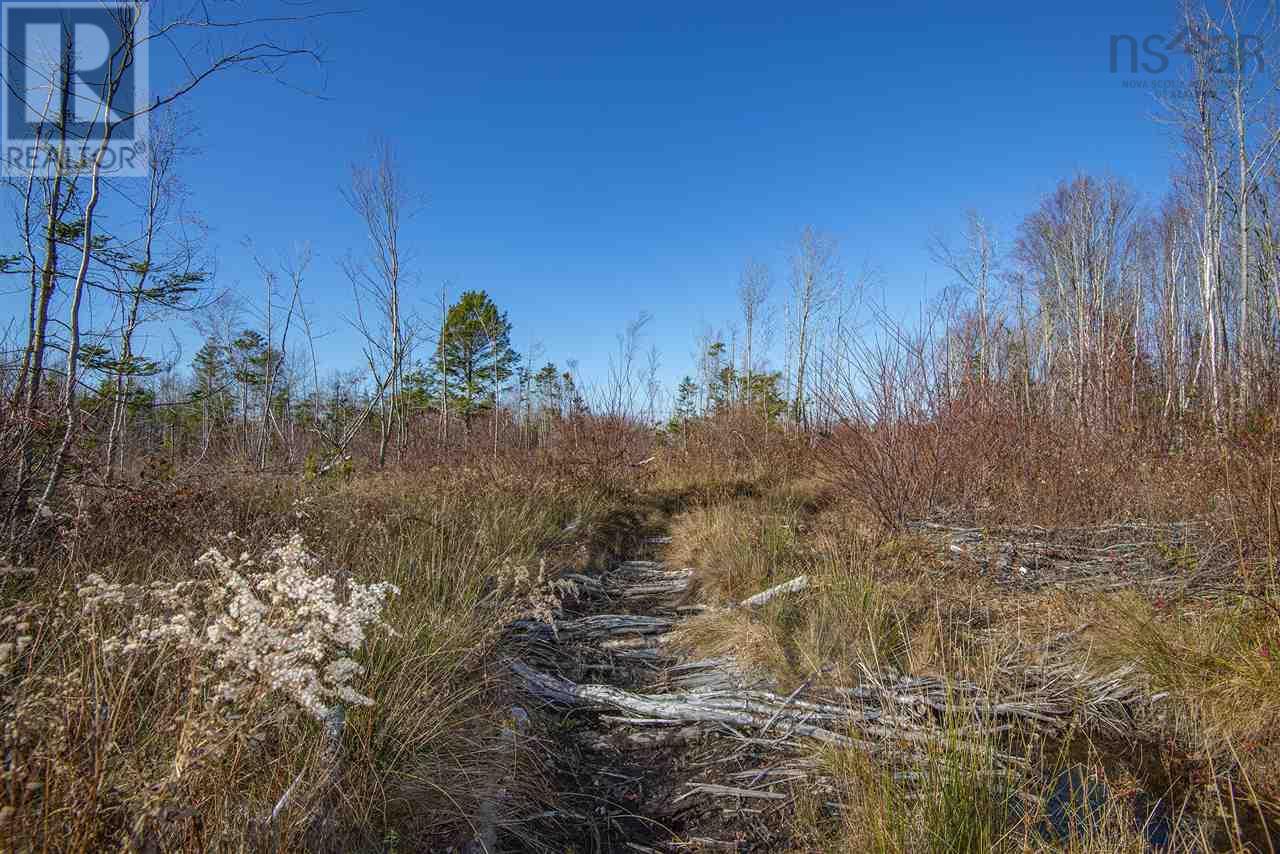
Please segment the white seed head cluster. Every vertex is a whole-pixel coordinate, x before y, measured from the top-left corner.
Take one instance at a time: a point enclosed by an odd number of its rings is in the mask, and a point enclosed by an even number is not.
[[[32,627],[34,618],[30,615],[29,610],[19,603],[10,608],[10,612],[0,616],[0,677],[7,677],[14,671],[20,657],[26,653],[34,640]]]
[[[126,628],[103,639],[103,650],[109,655],[143,654],[159,645],[172,645],[194,656],[210,675],[212,694],[219,700],[236,705],[265,690],[282,693],[319,720],[329,716],[335,704],[371,705],[373,701],[351,685],[364,669],[350,657],[362,647],[370,630],[391,630],[381,618],[384,604],[399,589],[388,583],[361,584],[350,581],[342,583],[321,569],[319,559],[304,548],[302,537],[296,533],[255,560],[247,552],[233,558],[214,548],[197,559],[196,566],[214,570],[217,579],[134,585],[112,584],[93,574],[79,590],[85,612],[105,614],[124,609],[130,613]]]
[[[548,581],[546,574],[546,561],[542,559],[536,574],[531,574],[526,567],[507,562],[498,571],[495,598],[499,601],[509,601],[513,603],[513,609],[507,619],[527,618],[546,623],[555,633],[556,627],[555,615],[562,609],[562,597],[567,592],[577,592],[572,582],[565,580]]]

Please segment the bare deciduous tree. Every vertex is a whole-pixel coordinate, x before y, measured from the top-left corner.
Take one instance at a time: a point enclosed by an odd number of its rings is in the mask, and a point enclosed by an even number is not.
[[[119,318],[119,348],[113,360],[113,401],[106,447],[106,477],[109,481],[124,468],[125,432],[135,378],[146,376],[158,367],[135,353],[135,337],[140,326],[154,315],[192,307],[190,301],[207,278],[204,271],[196,268],[196,243],[180,211],[183,194],[177,171],[177,160],[182,150],[181,137],[188,132],[170,110],[152,117],[151,137],[147,152],[149,167],[144,193],[139,202],[143,214],[137,246],[114,251],[108,265],[116,283],[111,296],[117,301]]]
[[[978,374],[984,382],[990,379],[990,301],[994,277],[998,271],[998,249],[991,229],[985,220],[975,211],[969,211],[966,217],[966,227],[962,248],[952,247],[941,234],[933,234],[929,247],[933,260],[955,275],[961,286],[974,295],[978,340]]]
[[[842,283],[835,239],[812,227],[804,227],[792,259],[791,303],[789,315],[794,356],[795,376],[793,391],[792,417],[803,428],[807,423],[806,396],[806,374],[815,336],[815,327],[820,322],[825,311],[839,295]]]
[[[764,338],[768,331],[762,322],[764,309],[769,297],[772,277],[768,265],[751,258],[745,265],[740,276],[738,294],[744,329],[744,344],[740,371],[745,380],[748,399],[754,387],[753,378],[760,352],[767,350],[768,343]]]
[[[365,342],[365,355],[375,386],[379,388],[380,437],[378,463],[385,466],[388,445],[394,439],[397,454],[403,453],[406,439],[403,405],[403,377],[417,333],[414,319],[406,309],[402,291],[406,284],[405,259],[400,237],[404,221],[413,214],[414,199],[409,190],[402,166],[388,140],[379,140],[375,144],[372,161],[352,166],[351,185],[344,192],[344,198],[361,219],[368,243],[367,261],[346,260],[344,269],[352,285],[356,304],[355,326]]]
[[[653,318],[648,312],[642,311],[617,335],[617,352],[609,358],[609,386],[605,409],[608,415],[616,417],[633,417],[637,412],[637,396],[640,392],[639,361],[641,357],[641,346],[645,331]]]
[[[58,139],[54,158],[31,158],[23,203],[27,256],[32,265],[29,335],[22,382],[26,390],[21,421],[26,425],[17,434],[19,465],[9,515],[11,538],[17,536],[20,519],[27,514],[32,477],[31,434],[49,342],[47,313],[54,290],[64,283],[68,294],[63,382],[58,406],[63,436],[49,459],[37,508],[47,507],[61,483],[71,451],[81,431],[79,392],[81,381],[82,313],[92,272],[104,247],[98,219],[104,184],[109,178],[108,154],[118,129],[181,99],[212,76],[230,68],[245,67],[274,76],[292,59],[317,56],[310,48],[288,46],[268,34],[316,16],[247,16],[216,19],[203,4],[148,26],[145,0],[136,0],[106,9],[114,31],[110,39],[111,51],[95,84],[81,80],[75,85],[89,87],[92,99],[77,90],[77,105],[88,103],[93,113],[87,118],[75,109],[77,124],[91,129],[77,138],[72,131],[69,62],[75,48],[69,21],[62,26],[59,56],[45,67],[34,67],[49,58],[22,56],[32,73],[54,82],[44,105],[26,105],[41,111],[40,131]],[[124,103],[120,96],[126,78],[136,66],[141,49],[160,44],[177,52],[177,80],[145,103]],[[68,249],[77,258],[73,271],[62,270],[60,248]],[[43,235],[34,235],[36,206],[42,209]],[[44,241],[43,253],[33,251],[35,242]],[[65,218],[74,209],[78,219],[69,224]],[[32,528],[40,513],[30,514]]]

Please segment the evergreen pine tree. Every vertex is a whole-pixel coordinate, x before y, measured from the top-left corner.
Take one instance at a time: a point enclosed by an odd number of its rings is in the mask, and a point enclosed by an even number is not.
[[[449,405],[462,416],[468,428],[476,415],[496,407],[498,395],[504,384],[512,375],[519,358],[510,345],[511,323],[484,291],[468,291],[448,310],[439,343],[439,363],[448,383]]]

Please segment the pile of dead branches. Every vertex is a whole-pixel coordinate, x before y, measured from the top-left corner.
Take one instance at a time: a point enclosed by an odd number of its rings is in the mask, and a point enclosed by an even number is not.
[[[1227,583],[1233,567],[1231,551],[1225,543],[1215,541],[1203,523],[1158,524],[1137,522],[1076,528],[1010,527],[988,529],[932,522],[915,522],[909,526],[914,532],[941,542],[953,558],[976,568],[1004,586],[1033,591],[1050,586],[1090,592],[1103,592],[1131,587],[1168,593],[1217,590]]]
[[[573,578],[583,590],[612,602],[632,602],[641,597],[661,598],[664,615],[596,614],[544,624],[524,623],[517,628],[525,637],[544,645],[561,644],[595,651],[585,667],[571,668],[577,673],[611,669],[618,657],[640,657],[666,665],[650,691],[638,692],[609,684],[574,680],[541,655],[542,668],[513,657],[508,665],[528,695],[552,706],[595,711],[628,728],[668,728],[688,739],[699,726],[706,733],[725,731],[795,750],[806,742],[857,747],[876,753],[937,748],[986,750],[994,734],[1057,735],[1075,723],[1124,731],[1132,721],[1133,707],[1146,701],[1127,668],[1100,675],[1082,672],[1065,663],[1007,664],[998,671],[998,684],[983,686],[967,681],[863,671],[859,684],[849,687],[815,686],[812,679],[790,693],[780,693],[746,675],[731,657],[682,663],[666,650],[689,579],[689,572],[633,562],[600,579]],[[750,607],[806,588],[806,578],[792,580],[744,601],[739,607]],[[996,761],[1011,768],[1025,766],[1025,759],[997,753]],[[653,744],[653,737],[627,737],[635,745]]]

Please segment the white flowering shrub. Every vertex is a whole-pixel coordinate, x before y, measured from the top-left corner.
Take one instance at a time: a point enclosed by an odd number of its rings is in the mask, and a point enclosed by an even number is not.
[[[304,548],[302,537],[298,533],[256,559],[244,552],[234,559],[214,547],[197,560],[197,567],[215,570],[215,579],[141,585],[112,584],[93,574],[78,591],[86,613],[106,616],[125,611],[126,627],[102,640],[104,654],[115,656],[148,654],[165,645],[174,646],[196,658],[214,699],[235,705],[264,692],[278,692],[318,719],[327,719],[340,704],[370,705],[374,702],[352,686],[364,669],[351,657],[362,647],[370,630],[391,630],[381,617],[385,603],[399,590],[392,584],[344,582],[321,570],[319,559]]]

